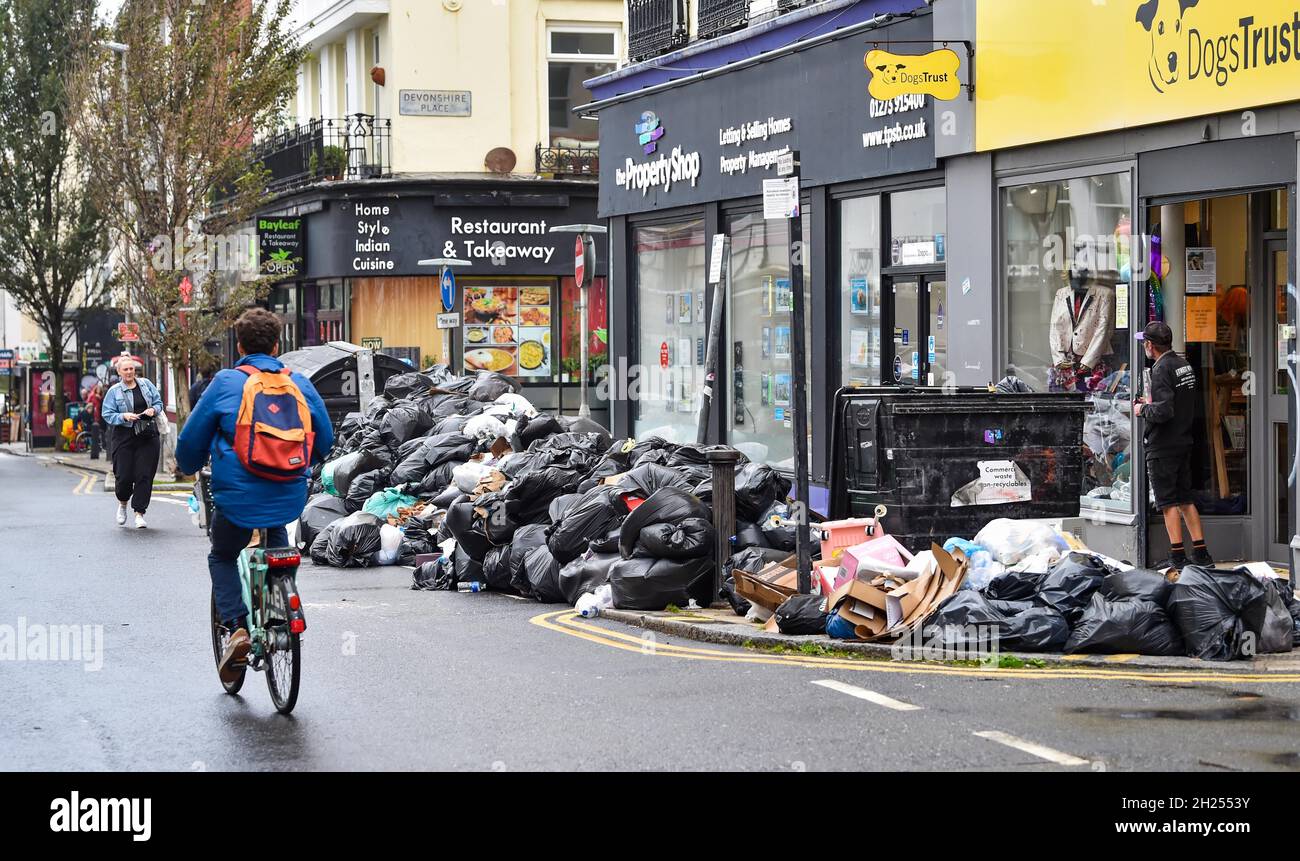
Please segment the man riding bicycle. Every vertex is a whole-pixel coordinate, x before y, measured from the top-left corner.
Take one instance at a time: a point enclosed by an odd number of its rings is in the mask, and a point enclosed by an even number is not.
[[[248,434],[265,434],[267,422],[249,426],[245,404],[250,402],[246,387],[259,373],[286,374],[285,366],[277,359],[281,326],[278,316],[263,308],[246,310],[233,325],[240,357],[236,368],[218,372],[186,421],[175,448],[178,467],[186,473],[197,473],[211,455],[211,483],[215,509],[210,525],[211,545],[208,561],[218,613],[231,634],[218,669],[223,682],[236,677],[251,648],[238,565],[239,554],[248,544],[254,531],[262,529],[266,547],[287,546],[286,524],[300,517],[306,503],[310,465],[322,461],[334,443],[330,419],[320,395],[306,378],[295,372],[288,375],[301,394],[311,415],[304,438],[311,449],[310,458],[293,457],[286,461],[294,466],[270,473],[251,465],[247,453],[260,438]],[[278,416],[283,412],[273,400],[269,409]],[[240,451],[236,453],[235,440],[240,439]]]

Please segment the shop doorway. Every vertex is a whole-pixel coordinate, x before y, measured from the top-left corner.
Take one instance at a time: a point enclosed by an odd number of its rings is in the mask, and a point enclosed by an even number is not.
[[[886,357],[883,370],[885,384],[943,385],[947,359],[947,283],[943,273],[891,276],[889,295],[891,299],[887,313],[886,332],[892,331],[892,351]]]
[[[1288,402],[1290,387],[1285,368],[1286,285],[1289,277],[1287,191],[1278,189],[1204,198],[1147,203],[1147,234],[1151,236],[1145,319],[1164,319],[1175,332],[1174,348],[1193,366],[1197,377],[1197,406],[1193,426],[1192,493],[1205,525],[1207,542],[1216,559],[1261,559],[1283,564],[1287,557],[1289,500]],[[1149,559],[1161,559],[1167,554],[1168,538],[1148,499],[1147,531]]]

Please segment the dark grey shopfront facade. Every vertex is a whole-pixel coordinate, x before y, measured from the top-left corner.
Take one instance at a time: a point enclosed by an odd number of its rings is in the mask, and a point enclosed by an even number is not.
[[[943,381],[946,369],[945,200],[943,176],[934,154],[934,104],[927,98],[875,103],[867,93],[863,56],[872,41],[930,41],[930,15],[922,13],[852,27],[702,75],[599,102],[602,163],[599,209],[609,225],[611,260],[611,377],[601,392],[610,399],[614,434],[660,435],[680,441],[694,441],[700,408],[709,317],[721,287],[726,293],[717,393],[709,421],[709,439],[734,444],[753,459],[792,469],[789,261],[789,220],[763,218],[763,179],[777,179],[776,158],[794,150],[801,156],[802,247],[807,315],[809,426],[813,505],[824,508],[829,459],[829,418],[835,391],[846,382]],[[708,283],[713,242],[721,234],[728,238],[723,284]]]

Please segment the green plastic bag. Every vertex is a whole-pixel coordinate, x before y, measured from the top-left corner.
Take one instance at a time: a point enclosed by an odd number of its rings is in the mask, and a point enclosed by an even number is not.
[[[321,475],[321,482],[323,490],[330,495],[337,497],[341,497],[336,488],[334,482],[334,473],[338,463],[338,459],[325,463],[322,468]]]
[[[363,507],[363,511],[374,515],[382,519],[396,515],[399,508],[412,506],[416,501],[416,497],[404,494],[395,486],[372,494]]]

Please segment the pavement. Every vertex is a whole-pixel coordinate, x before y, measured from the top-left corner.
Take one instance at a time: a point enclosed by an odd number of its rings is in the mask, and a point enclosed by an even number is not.
[[[1300,770],[1300,673],[1235,665],[1195,671],[1122,666],[974,667],[775,651],[688,639],[666,630],[632,628],[609,617],[586,621],[571,610],[498,595],[411,591],[411,571],[402,567],[338,570],[304,565],[298,576],[307,616],[302,693],[293,716],[277,716],[256,674],[232,697],[219,688],[211,652],[205,539],[190,522],[182,493],[156,493],[146,530],[116,527],[111,499],[85,491],[85,471],[31,458],[0,457],[0,676],[0,770],[301,770],[368,769],[548,770],[961,771]],[[41,645],[50,625],[76,626],[87,646],[79,653],[53,655]]]
[[[28,451],[24,443],[2,443],[0,447],[0,453],[23,457],[29,457],[71,468],[98,474],[104,476],[102,490],[111,492],[114,483],[113,478],[112,464],[106,453],[101,453],[100,458],[92,459],[88,452],[70,452],[47,449]],[[157,475],[154,481],[155,490],[165,490],[169,491],[192,490],[193,484],[175,481],[167,476]]]

